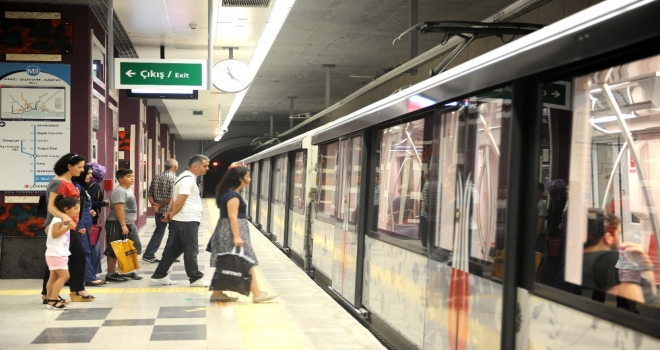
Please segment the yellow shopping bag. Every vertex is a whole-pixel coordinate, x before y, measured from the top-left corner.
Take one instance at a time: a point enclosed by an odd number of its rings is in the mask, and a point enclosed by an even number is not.
[[[116,255],[119,267],[119,272],[122,274],[132,272],[139,269],[140,267],[138,260],[138,253],[136,249],[132,240],[128,239],[122,240],[114,241],[110,243],[115,254]]]

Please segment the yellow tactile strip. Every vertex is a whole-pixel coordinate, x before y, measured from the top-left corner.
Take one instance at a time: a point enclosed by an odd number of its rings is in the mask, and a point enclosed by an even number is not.
[[[238,303],[228,303],[220,302],[216,303],[216,307],[234,307],[238,323],[242,334],[244,346],[246,350],[256,350],[260,349],[279,350],[295,350],[304,348],[296,332],[288,321],[276,299],[272,301],[259,304],[253,304],[250,298],[235,293],[232,295],[240,297]],[[265,282],[257,270],[256,277],[259,285],[262,290],[267,290]]]
[[[203,294],[208,290],[195,287],[183,287],[179,288],[165,287],[158,287],[156,288],[98,288],[91,291],[91,294],[111,294],[134,293],[194,293]],[[0,295],[37,295],[42,291],[37,289],[31,290],[0,290]]]

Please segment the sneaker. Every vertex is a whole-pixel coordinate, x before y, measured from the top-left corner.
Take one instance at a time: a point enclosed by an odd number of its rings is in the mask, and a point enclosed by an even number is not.
[[[210,300],[210,302],[234,302],[238,300],[238,298],[229,296],[224,293],[219,294],[221,295],[211,295]]]
[[[150,263],[156,263],[160,262],[160,260],[154,257],[153,258],[149,258],[143,257],[142,260]]]
[[[167,276],[159,279],[155,278],[151,278],[150,280],[152,283],[156,283],[164,285],[176,285],[179,283],[176,281],[172,280]]]
[[[259,303],[271,300],[276,298],[280,295],[276,293],[273,293],[261,292],[258,297],[253,297],[253,303]]]
[[[119,275],[125,278],[136,280],[140,280],[143,278],[140,276],[135,272],[131,272],[131,273]]]
[[[190,283],[190,287],[209,287],[211,283],[207,280],[205,280],[202,278],[199,279],[192,283]]]

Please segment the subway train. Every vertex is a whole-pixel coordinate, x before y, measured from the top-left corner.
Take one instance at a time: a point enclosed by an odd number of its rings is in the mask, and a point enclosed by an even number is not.
[[[242,191],[251,222],[345,308],[394,349],[660,349],[660,300],[658,296],[658,214],[655,203],[660,203],[660,1],[608,0],[428,79],[330,123],[266,149],[241,161],[251,170],[252,183]],[[604,262],[593,256],[610,256],[614,252],[616,261]]]

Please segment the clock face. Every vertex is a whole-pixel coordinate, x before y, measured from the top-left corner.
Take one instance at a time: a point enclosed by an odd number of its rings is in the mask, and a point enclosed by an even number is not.
[[[213,67],[212,76],[214,86],[222,91],[232,93],[240,92],[248,87],[250,83],[250,75],[248,72],[248,65],[240,61],[232,59],[228,59],[219,62]]]

